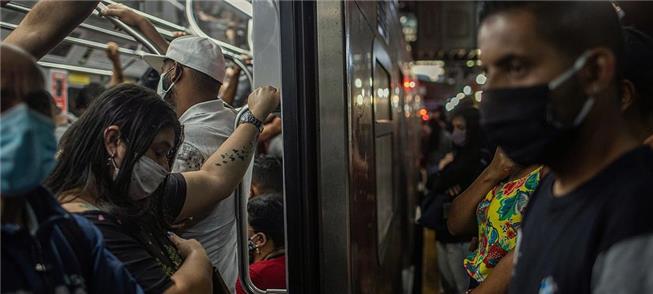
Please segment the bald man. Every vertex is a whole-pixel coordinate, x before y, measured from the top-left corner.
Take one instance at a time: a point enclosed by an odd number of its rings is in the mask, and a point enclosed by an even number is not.
[[[0,109],[0,203],[2,235],[2,252],[1,293],[142,293],[142,290],[120,262],[104,248],[101,235],[97,228],[83,218],[67,214],[47,190],[40,186],[40,182],[48,175],[53,164],[56,145],[53,133],[54,126],[51,120],[49,96],[45,90],[44,78],[31,55],[17,47],[0,43],[0,74],[2,98]],[[32,109],[32,105],[39,107],[39,111]]]

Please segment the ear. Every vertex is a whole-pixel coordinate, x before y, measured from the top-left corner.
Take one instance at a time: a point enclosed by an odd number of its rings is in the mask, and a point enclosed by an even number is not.
[[[257,233],[257,237],[253,240],[254,243],[257,248],[261,248],[265,246],[267,244],[268,240],[266,235],[262,233],[258,232],[260,233]]]
[[[258,195],[258,185],[254,183],[251,183],[250,190],[250,197],[252,197]]]
[[[589,58],[584,69],[582,71],[581,78],[585,85],[585,93],[590,96],[596,96],[604,92],[609,89],[616,74],[616,58],[612,50],[604,47],[600,47],[592,50],[589,54]]]
[[[118,153],[118,148],[120,140],[120,128],[115,125],[111,125],[104,130],[103,136],[105,148],[107,152],[110,156],[116,156]]]
[[[190,69],[188,69],[182,66],[179,63],[175,62],[173,66],[173,68],[170,72],[170,81],[175,83],[179,82],[184,75],[185,73],[183,72]]]
[[[634,104],[636,99],[636,92],[634,84],[630,81],[626,79],[622,80],[622,87],[623,89],[621,97],[621,111],[623,112],[627,110],[630,106]]]

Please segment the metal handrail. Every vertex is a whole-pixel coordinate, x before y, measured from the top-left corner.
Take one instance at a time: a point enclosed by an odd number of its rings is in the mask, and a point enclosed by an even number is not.
[[[30,8],[20,5],[19,5],[9,2],[2,8],[6,8],[19,12],[26,13],[30,11]]]
[[[288,291],[284,289],[272,289],[262,290],[255,286],[251,279],[249,271],[249,263],[247,229],[247,219],[248,215],[247,208],[247,203],[249,196],[250,187],[247,187],[246,181],[241,181],[234,192],[234,198],[236,210],[236,216],[238,251],[238,264],[239,278],[242,286],[248,294],[284,294]],[[241,117],[248,109],[247,104],[240,109],[236,116],[234,124],[234,130],[237,128]],[[253,167],[254,158],[252,158],[245,174],[251,174]]]
[[[161,54],[161,51],[153,44],[130,26],[121,21],[118,18],[102,15],[107,19],[133,37],[140,43],[142,44],[152,52],[156,54]],[[103,3],[99,3],[95,10],[99,13],[106,7]]]
[[[152,15],[142,12],[138,10],[134,9],[135,12],[147,18],[154,23],[157,23],[168,27],[174,30],[179,31],[186,31],[186,28],[182,26],[173,23],[162,19]],[[110,4],[118,4],[120,3],[110,0],[103,0],[101,1]]]
[[[128,35],[117,32],[111,30],[96,26],[84,23],[80,23],[79,27],[93,31],[106,34],[115,37],[124,39],[130,41],[134,42],[134,39]],[[17,12],[24,13],[28,13],[31,9],[28,7],[12,3],[8,3],[4,8],[6,8]]]
[[[109,47],[106,44],[98,42],[83,39],[75,37],[68,36],[63,39],[64,42],[70,43],[82,46],[90,47],[96,49],[105,50]],[[118,48],[118,52],[123,54],[135,56],[139,57],[143,55],[142,52],[124,48]],[[10,30],[14,30],[19,26],[10,23],[0,21],[0,27],[6,29]]]
[[[41,61],[36,62],[41,66],[49,68],[53,68],[66,70],[85,73],[92,74],[111,76],[113,71],[108,70],[86,67],[70,65],[61,64]]]

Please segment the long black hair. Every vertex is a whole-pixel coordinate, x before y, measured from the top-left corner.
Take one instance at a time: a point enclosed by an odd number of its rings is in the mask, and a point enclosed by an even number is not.
[[[129,197],[128,192],[133,167],[137,160],[146,153],[155,137],[162,129],[173,128],[175,135],[175,145],[169,156],[172,160],[182,139],[182,129],[173,109],[152,90],[133,84],[122,84],[113,87],[104,92],[91,104],[87,110],[70,128],[63,137],[60,144],[60,152],[57,164],[53,172],[44,184],[62,200],[62,193],[78,189],[83,190],[91,185],[97,201],[101,206],[109,208],[111,212],[119,216],[132,216],[139,215],[143,207]],[[112,125],[117,125],[120,129],[120,139],[126,144],[126,153],[115,181],[113,179],[113,168],[109,160],[110,154],[106,151],[104,139],[104,130]]]
[[[463,118],[466,125],[466,138],[464,146],[454,146],[454,160],[442,170],[436,179],[430,185],[433,191],[440,193],[451,187],[458,185],[463,190],[469,186],[480,173],[487,163],[489,155],[483,134],[480,125],[480,115],[478,109],[470,106],[465,106],[455,111],[451,116],[452,120],[457,117]]]

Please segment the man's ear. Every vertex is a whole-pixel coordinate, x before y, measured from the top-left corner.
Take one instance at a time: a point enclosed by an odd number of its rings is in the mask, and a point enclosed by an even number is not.
[[[634,84],[630,81],[625,79],[620,83],[622,83],[621,104],[621,111],[624,112],[632,105],[635,103],[636,97],[636,90]]]
[[[174,64],[170,74],[170,81],[176,83],[180,81],[183,77],[184,75],[184,71],[189,69],[184,67],[180,64],[176,62]]]
[[[120,141],[120,128],[115,125],[111,125],[104,130],[103,136],[105,149],[110,156],[116,156],[118,152],[118,148]]]
[[[585,86],[585,93],[589,96],[596,96],[605,91],[609,88],[616,75],[616,58],[612,50],[604,47],[600,47],[591,50],[585,67],[581,72],[581,78]]]

